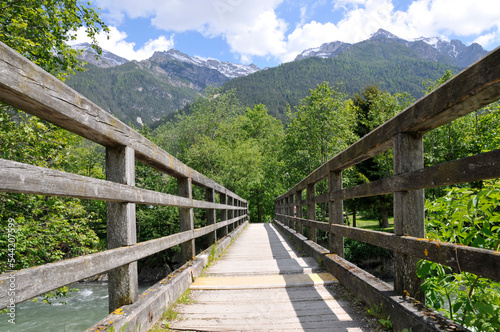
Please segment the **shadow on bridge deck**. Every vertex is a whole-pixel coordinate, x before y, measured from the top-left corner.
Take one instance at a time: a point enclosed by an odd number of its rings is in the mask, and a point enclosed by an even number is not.
[[[272,224],[251,224],[221,259],[206,271],[206,276],[198,279],[192,284],[191,303],[178,306],[175,310],[180,313],[179,319],[170,323],[170,330],[221,331],[288,331],[292,330],[325,331],[344,331],[348,332],[373,331],[368,325],[366,318],[360,315],[354,307],[348,294],[331,274],[323,272],[317,262],[312,257],[302,257]]]

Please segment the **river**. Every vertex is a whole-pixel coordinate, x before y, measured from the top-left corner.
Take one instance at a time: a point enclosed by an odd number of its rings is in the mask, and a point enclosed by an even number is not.
[[[46,304],[42,301],[34,302],[31,300],[26,301],[17,305],[15,309],[15,325],[8,322],[10,318],[7,314],[0,314],[0,332],[79,332],[83,331],[102,319],[108,315],[108,299],[107,284],[103,283],[79,283],[72,286],[73,288],[77,288],[78,292],[71,292],[69,296],[53,301],[53,304]],[[140,293],[150,285],[140,285],[139,289]]]

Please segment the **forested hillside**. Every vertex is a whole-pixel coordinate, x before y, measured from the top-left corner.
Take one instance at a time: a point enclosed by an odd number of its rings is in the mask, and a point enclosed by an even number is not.
[[[260,71],[251,75],[231,80],[224,84],[224,91],[235,89],[238,97],[245,106],[251,107],[255,104],[263,104],[267,106],[271,114],[285,120],[285,113],[287,105],[296,106],[308,93],[310,89],[314,89],[320,83],[326,81],[333,85],[338,85],[341,90],[348,95],[352,95],[368,85],[376,85],[381,89],[393,93],[409,92],[415,99],[423,96],[422,82],[431,79],[438,79],[447,69],[456,74],[461,68],[419,58],[413,50],[392,39],[376,39],[366,41],[356,44],[336,57],[326,59],[314,57],[283,64],[275,68]]]
[[[100,106],[126,123],[138,127],[141,123],[151,124],[168,114],[182,107],[191,102],[199,96],[198,92],[190,86],[190,82],[170,79],[167,75],[159,70],[154,70],[154,64],[146,62],[139,63],[135,62],[129,62],[120,66],[108,68],[100,68],[90,64],[86,64],[86,71],[81,72],[66,81],[72,87]]]

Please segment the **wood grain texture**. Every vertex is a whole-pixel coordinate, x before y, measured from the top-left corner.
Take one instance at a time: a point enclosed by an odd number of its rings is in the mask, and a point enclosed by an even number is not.
[[[330,196],[330,200],[347,199],[387,194],[399,191],[403,191],[430,188],[455,184],[472,182],[480,180],[500,178],[500,150],[493,151],[484,153],[438,165],[390,177],[385,179],[372,182],[334,192]]]
[[[81,136],[107,147],[128,146],[136,151],[136,160],[177,178],[185,178],[190,177],[196,185],[213,189],[241,200],[243,199],[210,179],[190,168],[131,128],[68,86],[28,60],[4,44],[0,42],[0,101],[13,106]]]
[[[191,286],[191,303],[177,305],[178,319],[169,323],[170,329],[184,331],[340,331],[364,331],[361,317],[353,311],[350,302],[341,298],[340,287],[334,277],[328,273],[315,273],[322,268],[312,257],[300,257],[294,247],[275,228],[273,224],[250,224],[223,257],[205,271],[205,276],[196,280]]]
[[[237,218],[190,231],[175,234],[125,247],[122,247],[101,252],[21,270],[10,273],[4,273],[0,275],[0,309],[5,308],[9,303],[10,297],[7,296],[8,280],[14,275],[17,284],[15,303],[19,303],[58,288],[133,262],[190,240],[210,233],[216,230],[233,224],[246,217],[245,215]]]
[[[245,223],[227,237],[218,242],[214,246],[214,250],[208,250],[198,255],[194,261],[186,264],[148,289],[140,295],[138,301],[122,308],[126,314],[120,314],[112,313],[85,331],[96,331],[111,330],[128,332],[150,330],[162,316],[165,311],[184,293],[195,278],[199,276],[209,261],[208,257],[210,253],[214,253],[216,257],[223,253],[226,248],[233,242],[230,240],[236,238],[246,225]]]
[[[330,254],[322,247],[313,242],[307,240],[303,237],[279,222],[275,223],[280,230],[293,241],[295,245],[320,261],[326,270],[331,273],[353,294],[355,294],[366,303],[377,303],[383,307],[386,315],[390,316],[394,330],[401,331],[409,328],[413,331],[425,332],[452,331],[457,331],[465,332],[469,330],[446,318],[435,311],[428,308],[422,303],[410,297],[403,297],[394,293],[391,286],[339,256],[334,254]]]
[[[423,189],[407,191],[396,191],[393,196],[394,208],[394,233],[397,235],[406,235],[421,238],[425,238],[425,195]],[[394,146],[393,150],[394,160],[394,174],[402,174],[424,168],[424,158],[423,137],[420,133],[414,134],[400,133],[393,138]],[[422,302],[425,302],[425,294],[421,288],[422,279],[417,276],[417,268],[418,258],[401,253],[395,251],[394,264],[394,291],[399,295],[404,295],[407,291],[416,299]]]
[[[0,159],[0,191],[5,192],[46,195],[68,197],[99,200],[168,206],[189,207],[206,209],[210,208],[217,209],[236,209],[237,207],[230,205],[206,202],[153,191],[107,181],[40,167],[12,161]]]
[[[456,270],[466,271],[488,278],[495,280],[500,280],[500,252],[449,243],[406,236],[399,236],[392,233],[388,233],[355,228],[347,226],[323,223],[315,221],[292,217],[297,222],[320,230],[332,232],[339,235],[401,253],[413,256],[419,259],[423,259],[449,266]],[[280,220],[285,216],[277,215],[277,219]]]

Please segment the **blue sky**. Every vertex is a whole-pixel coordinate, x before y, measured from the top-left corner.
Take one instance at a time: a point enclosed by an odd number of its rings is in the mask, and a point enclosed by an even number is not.
[[[149,58],[155,51],[162,51],[174,48],[189,55],[247,64],[254,63],[261,68],[275,66],[292,60],[303,50],[319,46],[323,43],[335,41],[354,43],[367,39],[381,27],[402,38],[411,39],[422,37],[439,37],[446,40],[459,39],[468,45],[476,41],[489,51],[500,45],[500,0],[320,0],[168,0],[96,0],[92,3],[101,8],[102,17],[111,30],[109,38],[100,35],[99,42],[102,47],[129,60],[141,60]],[[86,41],[83,31],[79,31],[76,43]]]

